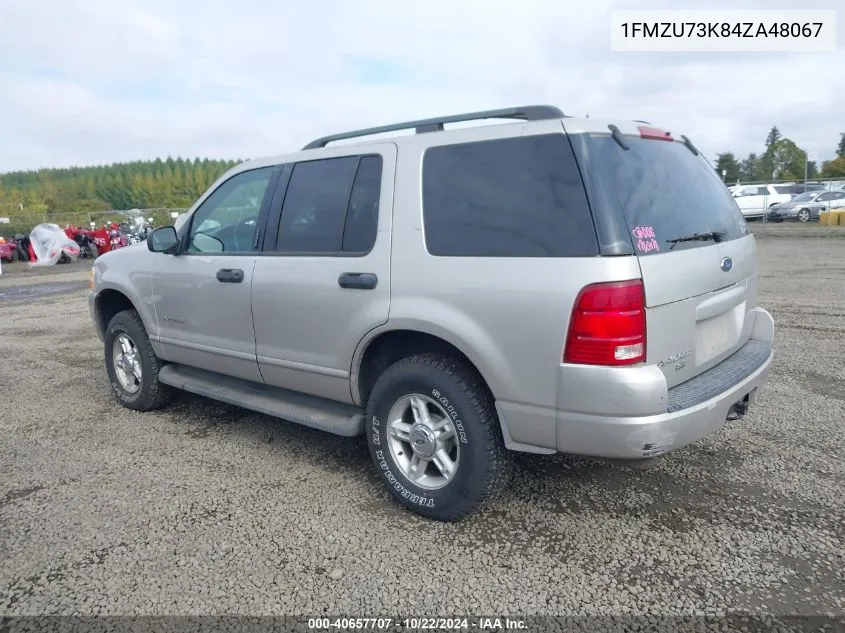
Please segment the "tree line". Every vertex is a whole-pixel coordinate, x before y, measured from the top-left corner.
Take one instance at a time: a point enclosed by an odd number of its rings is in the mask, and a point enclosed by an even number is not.
[[[78,167],[13,172],[0,175],[0,216],[10,218],[9,230],[0,225],[0,231],[8,232],[14,224],[21,232],[40,222],[53,221],[62,225],[66,223],[81,224],[87,220],[88,214],[112,210],[163,208],[181,209],[189,207],[220,175],[241,161],[230,160],[170,158],[120,163],[104,166]]]
[[[0,228],[5,233],[13,229],[27,232],[31,226],[40,222],[51,221],[61,224],[87,222],[89,214],[113,210],[164,208],[177,209],[188,208],[223,172],[242,161],[236,160],[169,158],[99,166],[23,171],[0,174],[0,217],[10,217],[10,224]],[[731,152],[719,153],[715,166],[719,175],[724,170],[726,183],[777,180],[800,180],[804,178],[806,152],[773,126],[767,136],[762,154],[751,153],[741,161]],[[807,163],[807,177],[845,178],[845,133],[841,133],[837,149],[837,157],[818,166],[812,160]]]
[[[807,178],[845,178],[845,133],[841,133],[836,153],[836,158],[824,162],[820,167],[813,161],[807,161],[807,153],[789,138],[784,137],[777,127],[773,126],[766,137],[763,154],[751,153],[743,160],[738,160],[734,153],[728,152],[718,154],[715,168],[720,175],[725,172],[724,180],[728,183],[781,180],[779,181],[802,181],[805,176],[805,160]]]

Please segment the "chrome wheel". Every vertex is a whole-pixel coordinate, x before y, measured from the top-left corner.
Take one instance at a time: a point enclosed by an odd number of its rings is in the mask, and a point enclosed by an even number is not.
[[[426,490],[437,490],[448,484],[457,472],[460,455],[460,447],[454,425],[442,407],[431,398],[418,394],[412,394],[399,399],[392,407],[389,413],[387,426],[388,446],[394,461],[406,478],[415,485]]]
[[[809,210],[805,209],[801,209],[799,212],[797,217],[800,222],[807,222],[810,218],[810,214]]]
[[[125,334],[121,333],[116,338],[113,344],[112,357],[115,374],[123,390],[130,394],[134,394],[141,388],[142,368],[137,348],[133,340]]]

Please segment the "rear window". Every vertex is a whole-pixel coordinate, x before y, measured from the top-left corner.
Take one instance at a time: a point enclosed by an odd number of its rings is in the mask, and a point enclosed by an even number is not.
[[[423,162],[423,208],[426,248],[434,256],[470,257],[567,257],[594,256],[598,254],[598,243],[585,191],[570,143],[562,133],[438,146],[426,151]]]
[[[779,194],[792,194],[793,192],[793,188],[790,184],[785,186],[776,186],[774,187],[775,191]]]
[[[715,171],[700,155],[696,155],[682,143],[626,136],[627,150],[623,149],[609,134],[577,134],[570,137],[585,175],[593,209],[600,207],[611,213],[621,213],[625,219],[635,251],[640,256],[711,245],[711,241],[671,241],[697,234],[719,232],[723,242],[747,235],[747,226],[733,198]]]

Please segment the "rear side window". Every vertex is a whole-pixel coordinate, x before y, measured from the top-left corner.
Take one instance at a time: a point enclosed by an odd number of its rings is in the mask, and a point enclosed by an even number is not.
[[[569,141],[564,134],[549,134],[433,147],[426,151],[423,162],[423,208],[426,248],[434,256],[472,257],[567,257],[594,256],[598,254],[598,243],[584,188]]]
[[[578,134],[571,137],[581,168],[587,172],[591,201],[599,200],[610,208],[601,211],[623,214],[636,252],[640,256],[712,245],[711,241],[702,240],[678,241],[678,239],[706,233],[719,232],[723,242],[747,235],[747,226],[736,203],[716,172],[700,155],[696,155],[682,143],[625,136],[626,151],[607,134]]]
[[[275,250],[281,252],[315,253],[368,252],[375,243],[377,227],[382,168],[382,157],[377,155],[333,158],[299,163],[294,166],[284,200]]]
[[[775,186],[774,188],[778,194],[791,194],[793,189],[792,186]]]
[[[363,156],[360,161],[353,185],[348,207],[341,249],[345,252],[368,252],[373,246],[376,238],[382,175],[382,158],[378,156]]]

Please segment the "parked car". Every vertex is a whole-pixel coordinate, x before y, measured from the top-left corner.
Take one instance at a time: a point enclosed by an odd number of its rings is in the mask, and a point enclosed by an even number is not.
[[[835,208],[845,205],[845,190],[824,190],[822,191],[810,191],[798,195],[788,202],[775,205],[771,207],[768,216],[768,220],[778,222],[786,220],[793,220],[801,222],[806,222],[812,220],[818,220],[820,211],[828,211],[831,207]]]
[[[734,190],[732,194],[744,217],[749,218],[756,218],[764,216],[768,208],[782,202],[787,202],[792,198],[794,183],[784,183],[782,184],[744,185]]]
[[[637,122],[568,118],[552,106],[531,106],[403,123],[320,138],[293,154],[241,164],[225,174],[194,204],[182,226],[155,228],[145,247],[109,252],[94,262],[89,305],[104,348],[106,373],[121,405],[140,412],[163,407],[175,387],[344,436],[365,434],[376,472],[397,502],[427,517],[454,521],[474,511],[507,485],[512,451],[640,460],[659,456],[710,434],[753,404],[772,364],[773,319],[758,303],[756,241],[721,180],[689,139]],[[444,130],[445,123],[508,118],[510,123]],[[417,134],[374,140],[366,136],[408,129]]]
[[[793,196],[808,192],[827,190],[831,187],[826,183],[809,182],[807,183],[796,184],[792,186],[792,192]]]

